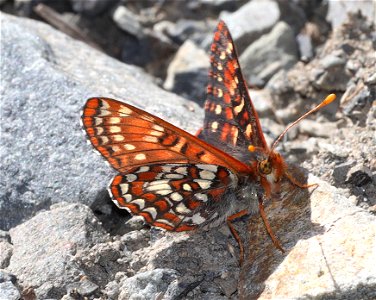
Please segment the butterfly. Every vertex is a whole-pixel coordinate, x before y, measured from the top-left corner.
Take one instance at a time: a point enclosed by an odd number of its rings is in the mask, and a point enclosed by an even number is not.
[[[235,47],[229,31],[225,23],[221,20],[216,28],[211,49],[209,80],[205,110],[204,126],[196,136],[192,135],[157,117],[131,105],[109,98],[89,98],[83,108],[82,123],[89,140],[94,147],[119,173],[114,178],[109,188],[113,201],[118,207],[127,209],[131,214],[141,216],[150,225],[177,232],[211,228],[226,222],[240,247],[240,262],[245,252],[239,236],[231,222],[245,215],[259,211],[269,234],[277,248],[283,249],[271,230],[264,211],[264,202],[280,191],[285,183],[289,184],[290,189],[298,187],[305,188],[309,186],[300,183],[289,171],[289,167],[280,154],[274,150],[276,142],[270,149],[266,142],[257,113],[251,101],[245,81],[241,72]],[[324,105],[320,105],[302,117],[302,118]]]

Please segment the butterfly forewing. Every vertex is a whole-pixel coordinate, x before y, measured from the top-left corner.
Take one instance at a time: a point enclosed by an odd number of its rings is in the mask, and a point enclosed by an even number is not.
[[[146,222],[152,225],[172,231],[186,231],[191,230],[209,223],[214,216],[214,211],[209,209],[227,190],[235,187],[237,183],[237,176],[225,167],[215,165],[203,164],[156,164],[131,169],[127,173],[116,176],[110,186],[110,190],[114,202],[121,208],[126,208],[133,214],[142,216]]]
[[[210,60],[211,64],[209,75],[209,82],[207,90],[207,97],[205,105],[205,119],[203,129],[199,137],[217,146],[227,152],[231,153],[233,149],[243,149],[245,152],[249,144],[266,149],[267,147],[257,115],[249,96],[246,84],[243,77],[239,64],[235,47],[228,29],[224,22],[220,21],[216,29],[214,36],[214,40],[211,46],[211,56]]]
[[[249,167],[234,158],[165,121],[144,111],[119,101],[107,98],[90,98],[84,107],[82,117],[83,125],[92,144],[109,162],[115,169],[122,173],[132,168],[151,164],[176,163],[203,163],[221,165],[230,169],[237,173],[249,173]]]

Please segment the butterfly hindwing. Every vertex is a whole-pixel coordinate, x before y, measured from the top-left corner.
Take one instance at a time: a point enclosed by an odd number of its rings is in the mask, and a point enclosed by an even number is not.
[[[198,137],[211,143],[226,152],[230,153],[234,149],[246,149],[250,145],[266,149],[267,147],[256,111],[249,97],[248,90],[241,71],[235,47],[229,31],[224,22],[220,21],[216,29],[213,42],[211,46],[211,51],[209,81],[205,106],[205,118],[203,130]]]
[[[205,164],[155,164],[130,169],[127,173],[116,176],[110,186],[110,192],[115,203],[118,207],[127,209],[134,215],[142,216],[146,222],[153,226],[160,227],[172,231],[188,231],[207,224],[213,219],[218,217],[218,213],[214,215],[215,210],[211,209],[221,198],[227,190],[236,187],[238,179],[230,170],[222,166]]]

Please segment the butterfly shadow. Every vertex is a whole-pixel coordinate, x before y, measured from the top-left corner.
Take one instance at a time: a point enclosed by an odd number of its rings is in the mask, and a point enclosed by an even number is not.
[[[255,217],[250,219],[247,226],[248,228],[246,239],[245,261],[240,270],[238,289],[239,299],[257,299],[262,294],[265,289],[267,280],[284,261],[299,241],[308,239],[312,237],[323,233],[324,229],[321,225],[311,222],[311,204],[310,197],[314,190],[296,188],[293,194],[281,201],[267,207],[266,212],[274,232],[280,241],[285,251],[285,254],[275,248],[270,238],[266,232],[265,227],[262,221],[261,217]]]

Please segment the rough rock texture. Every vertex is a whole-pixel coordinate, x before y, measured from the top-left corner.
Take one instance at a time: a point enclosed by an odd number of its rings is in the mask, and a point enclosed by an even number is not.
[[[293,31],[287,23],[280,22],[275,25],[270,33],[264,35],[245,49],[240,58],[240,64],[244,66],[243,73],[247,82],[251,82],[254,84],[261,83],[261,85],[267,81],[277,72],[282,69],[288,69],[297,62],[297,47]]]
[[[233,13],[223,13],[220,15],[220,19],[224,20],[228,26],[235,42],[240,53],[252,42],[271,29],[278,21],[280,17],[280,12],[277,2],[266,0],[262,0],[257,2],[253,1],[249,2]],[[269,12],[266,15],[265,12]]]
[[[376,217],[352,203],[346,196],[342,195],[333,187],[313,176],[307,182],[312,183],[318,183],[319,187],[312,192],[309,198],[297,203],[286,204],[283,208],[270,212],[269,216],[277,230],[287,253],[283,254],[274,251],[266,238],[254,246],[253,241],[262,239],[264,229],[262,224],[252,224],[252,229],[249,259],[249,264],[243,268],[239,284],[240,296],[244,299],[294,299],[372,299],[376,297],[376,272],[373,262],[376,258],[376,254],[374,250],[376,246]]]
[[[139,69],[118,62],[38,22],[2,15],[1,64],[2,79],[1,94],[1,170],[0,225],[10,232],[0,232],[0,264],[0,294],[11,299],[81,299],[375,299],[376,282],[375,223],[376,202],[375,135],[375,42],[374,27],[356,13],[329,36],[319,36],[327,42],[314,50],[311,62],[297,64],[290,70],[281,70],[267,82],[266,88],[256,93],[253,99],[262,119],[263,129],[270,143],[291,122],[329,93],[335,91],[339,96],[337,101],[289,132],[279,148],[288,159],[303,166],[321,179],[310,175],[309,183],[319,183],[318,189],[298,190],[296,197],[270,204],[266,209],[272,228],[286,250],[284,255],[274,248],[259,216],[240,220],[235,224],[244,242],[247,258],[242,267],[238,265],[238,248],[226,225],[199,233],[170,233],[147,227],[137,218],[129,219],[128,213],[118,214],[104,188],[114,172],[86,146],[79,124],[80,109],[89,96],[112,96],[138,106],[192,132],[202,125],[203,112],[197,105],[156,88],[151,77]],[[277,9],[277,15],[264,16],[262,28],[255,26],[259,36],[283,19],[278,15],[286,15],[285,7],[270,0],[268,4]],[[285,20],[295,32],[301,28],[302,12],[313,13],[313,2],[305,2],[304,9],[291,5],[291,20]],[[158,8],[144,9],[138,16],[141,26],[160,15]],[[243,11],[250,3],[231,16],[235,26],[258,19],[247,20]],[[178,7],[193,7],[191,3],[175,2],[169,7],[172,11]],[[196,35],[188,32],[198,24],[193,21],[191,25],[182,26],[187,37]],[[168,21],[176,22],[176,13]],[[316,12],[323,20],[326,14]]]
[[[23,286],[32,286],[36,288],[36,293],[40,298],[55,297],[61,297],[64,293],[64,286],[77,280],[81,277],[85,275],[83,271],[79,269],[73,259],[74,255],[83,248],[92,246],[108,239],[100,224],[90,209],[86,206],[78,204],[56,204],[51,207],[51,211],[41,212],[37,214],[34,218],[10,230],[10,234],[14,250],[8,268],[13,274],[17,276],[18,282]]]
[[[98,52],[80,42],[75,41],[46,25],[25,19],[20,19],[2,14],[1,65],[2,82],[1,91],[1,117],[2,123],[1,130],[2,142],[0,147],[1,163],[0,194],[0,228],[8,229],[29,217],[42,208],[47,208],[54,203],[63,201],[74,202],[79,201],[90,205],[97,199],[106,195],[104,182],[108,183],[113,173],[100,158],[91,153],[91,146],[86,145],[79,121],[79,113],[87,98],[95,96],[104,96],[117,98],[140,106],[155,114],[174,120],[175,124],[193,132],[199,127],[198,121],[202,113],[195,104],[161,90],[152,83],[150,77],[137,68],[125,65]],[[181,114],[188,118],[180,118]]]

